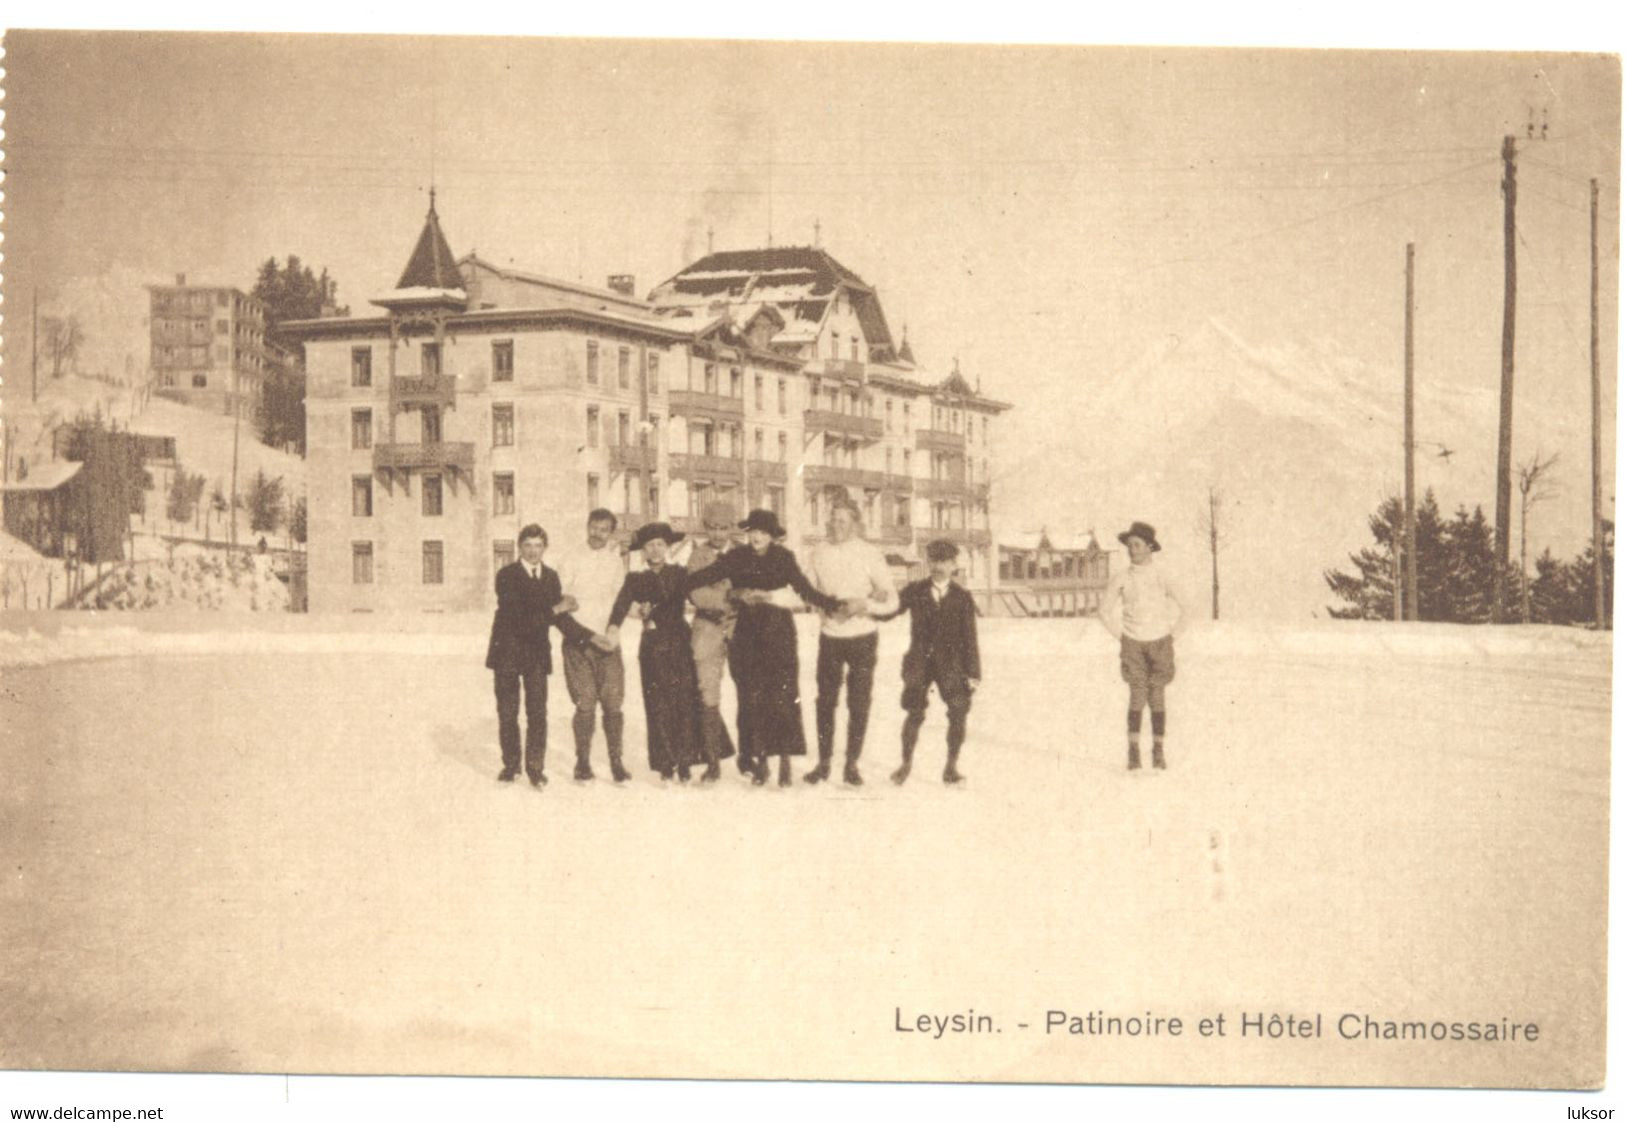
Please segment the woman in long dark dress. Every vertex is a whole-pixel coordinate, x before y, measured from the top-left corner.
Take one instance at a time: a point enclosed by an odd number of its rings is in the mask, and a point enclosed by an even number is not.
[[[666,523],[656,522],[641,527],[630,546],[643,552],[646,570],[628,573],[609,616],[610,632],[614,636],[635,602],[647,606],[638,655],[647,728],[649,765],[666,780],[675,774],[687,783],[691,766],[704,760],[705,743],[698,727],[699,700],[696,674],[691,651],[690,629],[684,614],[687,588],[685,567],[666,562],[669,545],[683,538]],[[709,758],[701,782],[712,783],[721,775],[716,759]]]
[[[791,785],[790,758],[808,752],[800,712],[798,643],[791,611],[768,603],[769,592],[789,586],[806,602],[828,613],[838,612],[842,602],[814,588],[798,566],[793,553],[774,542],[785,534],[771,510],[753,510],[740,526],[747,531],[748,544],[736,547],[718,560],[686,577],[689,590],[727,578],[733,587],[730,596],[741,605],[729,653],[729,664],[739,689],[739,749],[742,756],[755,762],[753,783],[764,785],[768,775],[767,756],[780,756],[779,784]]]

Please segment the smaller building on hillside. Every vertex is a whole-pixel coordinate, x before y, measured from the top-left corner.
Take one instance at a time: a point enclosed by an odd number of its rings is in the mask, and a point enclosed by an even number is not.
[[[1036,532],[1006,534],[998,543],[998,592],[993,601],[998,614],[1039,617],[1097,615],[1110,574],[1111,552],[1101,549],[1093,532],[1065,536],[1042,529]]]
[[[0,505],[5,532],[47,557],[62,558],[74,553],[75,539],[83,533],[83,525],[88,507],[80,462],[53,460],[30,466],[25,462],[18,464],[18,470],[0,488]]]
[[[230,414],[234,401],[245,418],[251,418],[262,389],[267,363],[264,308],[256,298],[232,287],[188,285],[185,274],[177,274],[174,286],[149,286],[152,381],[159,395],[179,402]]]

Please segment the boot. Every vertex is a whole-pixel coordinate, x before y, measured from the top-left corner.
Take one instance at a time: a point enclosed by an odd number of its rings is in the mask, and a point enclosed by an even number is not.
[[[848,759],[845,765],[843,775],[843,782],[850,786],[861,786],[863,782],[856,760]]]
[[[791,786],[793,782],[793,778],[791,770],[791,762],[788,755],[781,755],[779,769],[779,778],[778,782],[780,787],[787,787]]]
[[[1160,742],[1155,742],[1152,751],[1152,768],[1166,770],[1166,761],[1163,746]]]
[[[805,783],[815,785],[829,778],[831,769],[830,758],[821,756],[817,766],[803,777]]]
[[[623,764],[619,754],[611,757],[611,772],[613,781],[618,784],[623,783],[631,778],[630,774]]]
[[[753,786],[764,786],[768,780],[768,763],[765,755],[756,758],[753,762],[752,780]]]
[[[708,785],[714,783],[720,778],[722,773],[719,763],[713,758],[708,764],[706,769],[700,778],[700,783]]]
[[[890,778],[893,783],[900,786],[905,783],[909,776],[911,771],[911,763],[906,757],[901,766],[892,773]]]
[[[1138,743],[1131,742],[1128,751],[1128,770],[1137,770],[1141,768],[1141,757]]]
[[[960,749],[954,748],[949,750],[947,762],[943,775],[944,784],[954,785],[964,781],[964,776],[958,771],[956,765]]]
[[[691,781],[691,771],[689,765],[685,764],[680,765],[677,769],[677,777],[680,782],[685,784]]]
[[[574,779],[578,781],[590,781],[596,778],[585,754],[580,754],[577,758],[574,774]]]

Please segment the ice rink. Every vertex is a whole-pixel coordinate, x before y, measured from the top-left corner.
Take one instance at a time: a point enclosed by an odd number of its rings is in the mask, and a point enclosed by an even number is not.
[[[1492,1085],[1593,1085],[1603,1076],[1611,637],[1557,629],[1348,624],[1196,628],[1179,639],[1166,773],[1124,771],[1123,704],[1113,641],[1092,620],[981,621],[985,679],[971,712],[963,789],[940,784],[945,716],[934,699],[910,784],[895,789],[904,623],[886,624],[861,789],[804,786],[754,789],[731,766],[715,788],[664,786],[647,769],[635,656],[627,651],[629,785],[573,784],[569,703],[560,676],[551,683],[548,789],[499,784],[494,708],[481,619],[0,618],[1,803],[6,874],[0,900],[0,1066],[64,1069],[467,1073],[1144,1082]],[[1384,1020],[1539,1023],[1534,1043],[1342,1040],[1334,1024],[1344,1013]],[[1182,1036],[1078,1036],[1044,1031],[1048,1012],[1183,1018]],[[1318,1039],[1241,1035],[1242,1015],[1323,1016]],[[900,1032],[899,1025],[974,1010],[994,1027],[970,1033]],[[803,718],[812,744],[812,620],[802,619]],[[1223,1012],[1228,1034],[1202,1038],[1197,1021]]]

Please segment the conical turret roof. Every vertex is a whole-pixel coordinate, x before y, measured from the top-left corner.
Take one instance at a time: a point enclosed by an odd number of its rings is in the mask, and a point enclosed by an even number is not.
[[[429,289],[462,290],[463,282],[454,257],[442,232],[434,203],[434,193],[431,188],[429,209],[420,236],[396,287],[398,289]]]

